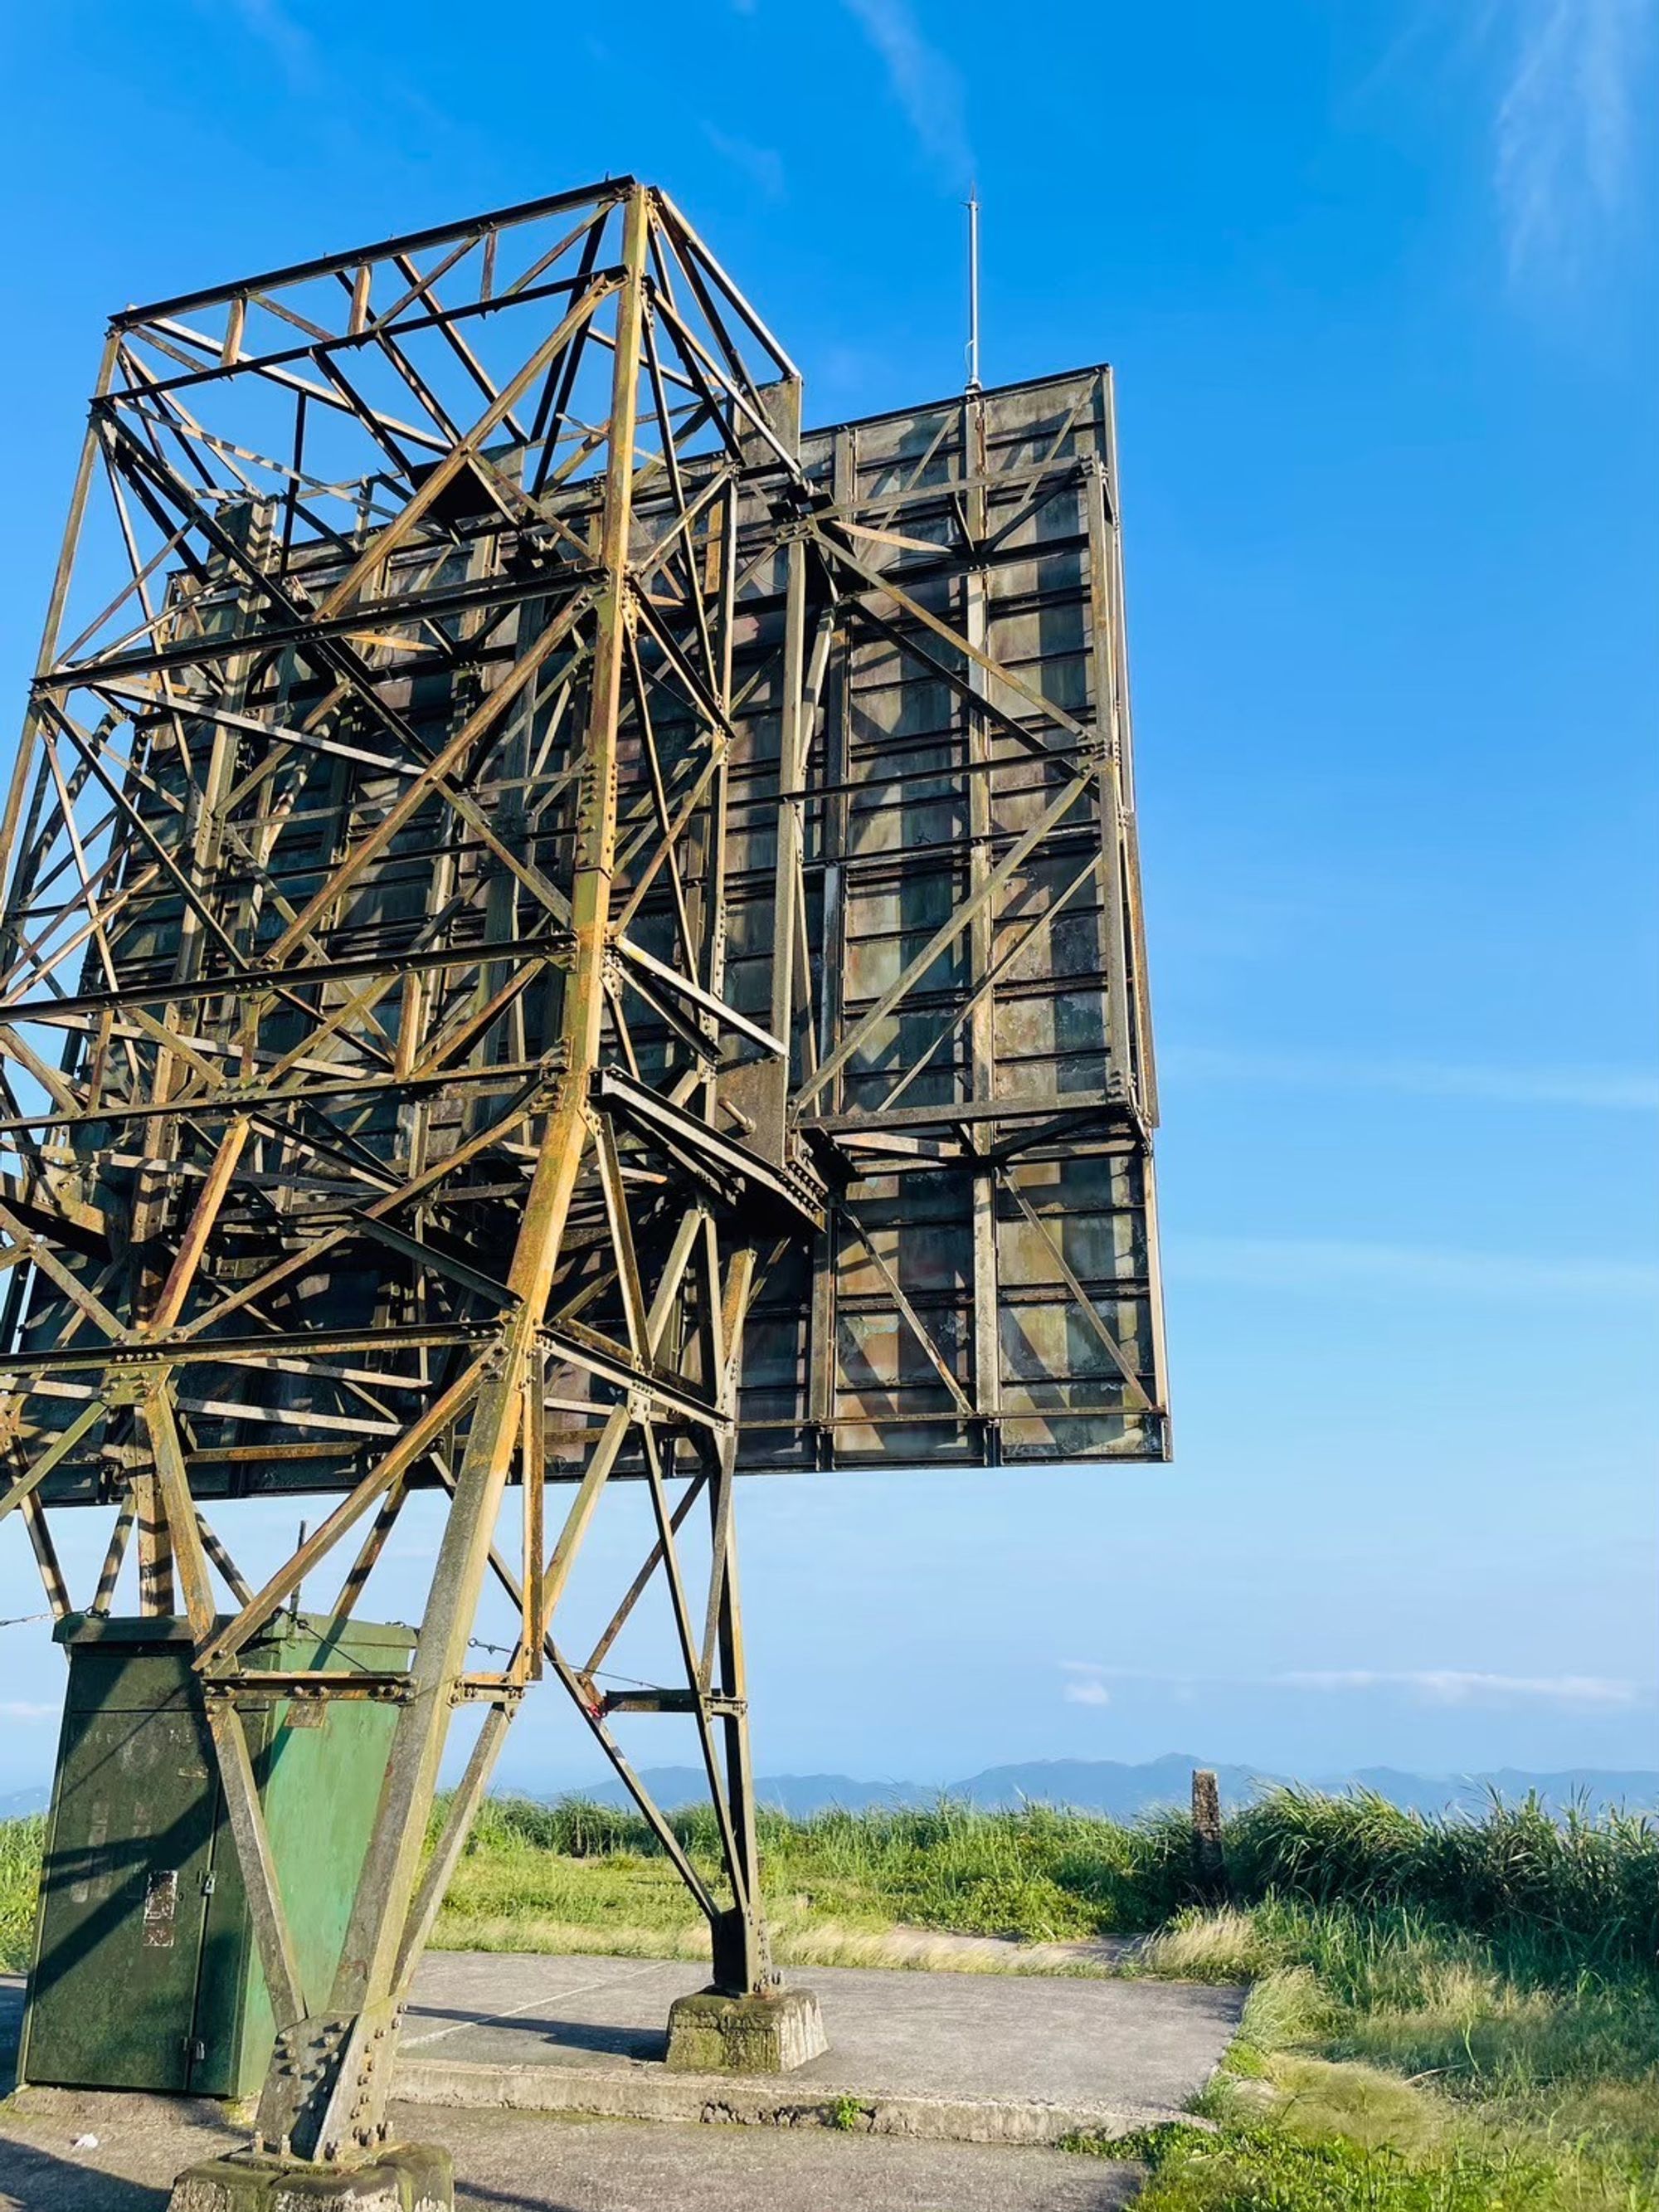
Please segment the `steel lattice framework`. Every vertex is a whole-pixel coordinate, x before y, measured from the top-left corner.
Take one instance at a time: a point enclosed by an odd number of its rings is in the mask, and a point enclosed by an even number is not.
[[[1167,1449],[1149,1130],[1155,1117],[1134,842],[1109,379],[1097,370],[803,436],[797,371],[677,209],[628,179],[118,316],[107,343],[4,830],[0,994],[5,1486],[58,1613],[72,1608],[48,1516],[101,1504],[114,1523],[91,1611],[109,1611],[130,1551],[144,1613],[184,1611],[281,2038],[258,2125],[301,2155],[340,2155],[380,2129],[400,2002],[521,1692],[546,1671],[562,1682],[710,1919],[719,1985],[759,1991],[772,1979],[760,1917],[732,1516],[735,1473],[854,1463],[1161,1458]],[[238,1705],[278,1694],[383,1697],[399,1705],[386,1784],[334,1987],[301,1986]],[[447,1494],[441,1543],[410,1676],[253,1674],[240,1655],[328,1559],[349,1618],[415,1487]],[[729,1895],[712,1890],[635,1780],[611,1726],[629,1711],[684,1713],[696,1730],[720,1821]],[[647,1487],[656,1538],[592,1650],[577,1657],[556,1632],[572,1565],[615,1477]],[[205,1509],[273,1490],[328,1493],[327,1516],[260,1589],[246,1580]],[[667,1601],[684,1674],[675,1687],[606,1692],[604,1664],[647,1590]],[[447,1729],[465,1702],[486,1714],[435,1852],[421,1855]],[[515,1608],[517,1646],[497,1672],[473,1667],[468,1638],[492,1577]]]

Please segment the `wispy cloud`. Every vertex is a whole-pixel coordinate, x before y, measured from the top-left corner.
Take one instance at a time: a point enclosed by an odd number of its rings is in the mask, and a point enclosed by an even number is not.
[[[760,146],[724,131],[706,119],[702,125],[705,137],[714,151],[740,172],[763,197],[775,200],[783,197],[785,190],[785,171],[781,155],[775,149]]]
[[[1110,1693],[1103,1678],[1108,1670],[1103,1666],[1089,1662],[1064,1661],[1060,1662],[1061,1674],[1066,1676],[1061,1692],[1064,1701],[1091,1707],[1105,1707],[1111,1703]]]
[[[270,50],[293,78],[309,75],[315,57],[310,33],[294,20],[280,0],[230,0],[230,12],[247,33]]]
[[[1334,1692],[1401,1689],[1427,1703],[1442,1705],[1543,1704],[1579,1708],[1625,1707],[1638,1702],[1638,1686],[1628,1681],[1581,1675],[1526,1677],[1479,1671],[1442,1668],[1399,1671],[1361,1669],[1287,1673],[1275,1679],[1285,1687]]]
[[[1577,1674],[1523,1675],[1453,1668],[1300,1669],[1250,1677],[1230,1674],[1225,1677],[1165,1674],[1089,1662],[1061,1661],[1062,1695],[1067,1701],[1096,1705],[1111,1701],[1108,1684],[1135,1684],[1189,1701],[1199,1692],[1282,1691],[1322,1694],[1402,1692],[1418,1703],[1443,1706],[1552,1705],[1579,1711],[1622,1709],[1654,1703],[1656,1687],[1622,1679]]]
[[[1075,1679],[1066,1683],[1062,1692],[1065,1701],[1086,1706],[1103,1707],[1111,1704],[1110,1693],[1103,1681],[1091,1679]]]
[[[1659,0],[1511,0],[1489,13],[1489,21],[1502,25],[1510,40],[1508,74],[1496,115],[1496,186],[1505,226],[1512,270],[1548,264],[1570,270],[1577,264],[1590,231],[1621,212],[1629,198],[1639,79]]]
[[[311,34],[281,0],[228,0],[222,12],[229,15],[246,34],[264,46],[277,62],[292,90],[314,90],[319,76],[317,50]],[[198,8],[207,13],[215,12],[207,0],[197,0]]]
[[[0,1717],[21,1723],[35,1723],[55,1718],[58,1711],[57,1705],[21,1701],[0,1702]]]
[[[1504,1066],[1407,1058],[1376,1058],[1276,1051],[1255,1052],[1180,1043],[1160,1049],[1160,1069],[1178,1081],[1391,1093],[1520,1106],[1559,1106],[1595,1111],[1659,1113],[1659,1071],[1590,1066]]]
[[[1168,1273],[1176,1280],[1317,1291],[1344,1287],[1528,1301],[1559,1297],[1644,1301],[1659,1297],[1659,1266],[1639,1261],[1511,1255],[1340,1240],[1175,1235],[1170,1238]]]
[[[967,130],[963,82],[954,65],[923,34],[908,0],[842,0],[884,64],[890,90],[925,152],[953,185],[968,182],[975,166]]]

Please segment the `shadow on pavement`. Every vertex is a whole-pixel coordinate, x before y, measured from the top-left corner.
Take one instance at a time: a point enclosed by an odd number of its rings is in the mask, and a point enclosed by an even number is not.
[[[543,2039],[554,2045],[622,2056],[636,2060],[661,2061],[665,2057],[666,2032],[659,2027],[636,2027],[552,2020],[514,2023],[531,2028]]]
[[[476,2203],[514,2209],[514,2212],[580,2212],[581,2209],[555,2203],[544,2195],[528,2196],[492,2188],[467,2180],[464,2175],[458,2174],[456,2183],[457,2205]]]
[[[170,2191],[132,2181],[90,2166],[67,2160],[14,2138],[4,2143],[5,2172],[0,2189],[8,2205],[15,2204],[21,2212],[163,2212]]]

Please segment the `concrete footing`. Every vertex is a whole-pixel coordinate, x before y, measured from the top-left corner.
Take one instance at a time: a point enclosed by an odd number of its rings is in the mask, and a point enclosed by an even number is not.
[[[454,2212],[453,2166],[448,2151],[436,2145],[411,2144],[385,2148],[358,2164],[338,2165],[282,2158],[254,2152],[237,2153],[187,2167],[174,2182],[167,2212]]]
[[[766,1996],[733,1996],[712,1988],[676,1999],[670,2010],[666,2065],[672,2072],[706,2074],[775,2075],[791,2072],[823,2053],[828,2046],[817,1996],[811,1990],[785,1988]]]

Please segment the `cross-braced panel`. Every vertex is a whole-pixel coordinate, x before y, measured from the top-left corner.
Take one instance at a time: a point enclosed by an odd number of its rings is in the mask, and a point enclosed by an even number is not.
[[[832,1205],[815,1249],[787,1237],[764,1271],[747,1331],[739,1468],[1162,1455],[1166,1445],[1149,1135],[1154,1107],[1135,857],[1109,381],[1092,372],[809,437],[798,477],[760,422],[793,407],[791,384],[760,391],[718,465],[683,388],[702,349],[676,354],[650,319],[647,363],[678,461],[635,489],[641,596],[624,650],[615,772],[620,811],[605,1031],[618,1174],[644,1197],[674,1135],[671,1103],[713,1035],[723,1136],[744,1147],[780,1062],[769,1023],[790,1008],[789,1158],[770,1104],[780,1227],[791,1228],[786,1178],[818,1171]],[[200,1244],[179,1344],[199,1480],[210,1490],[332,1487],[494,1312],[527,1176],[536,1090],[556,1054],[570,933],[568,892],[595,617],[591,553],[603,516],[592,428],[567,416],[581,380],[556,351],[569,397],[540,447],[512,438],[499,394],[470,453],[373,570],[347,552],[386,532],[323,532],[319,491],[253,489],[248,451],[211,498],[172,471],[173,503],[200,528],[199,575],[170,543],[143,652],[62,655],[41,696],[40,765],[9,915],[15,942],[8,1012],[20,1206],[82,1224],[53,1274],[14,1275],[12,1374],[43,1376],[22,1429],[55,1440],[88,1401],[103,1340],[80,1315],[88,1293],[124,1314],[113,1249],[162,1283],[192,1235]],[[590,1328],[605,1294],[587,1285],[563,1332],[550,1466],[574,1469],[621,1380]],[[94,1420],[52,1474],[49,1496],[95,1495],[105,1434]],[[230,646],[284,628],[260,579],[308,610],[305,636],[255,655]],[[377,612],[331,629],[319,614],[356,568]],[[138,416],[162,453],[191,441],[146,386]],[[563,466],[570,476],[526,527],[524,487]],[[647,1246],[673,1209],[628,1208]],[[604,1183],[590,1176],[588,1229],[605,1242]],[[720,762],[708,750],[710,703],[724,700]],[[605,361],[610,334],[596,319],[576,335]],[[349,478],[353,514],[385,484]],[[211,1220],[183,1201],[218,1180]],[[776,899],[781,845],[795,911]]]

